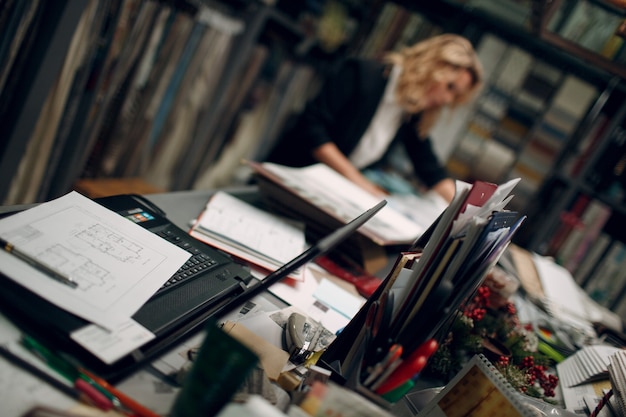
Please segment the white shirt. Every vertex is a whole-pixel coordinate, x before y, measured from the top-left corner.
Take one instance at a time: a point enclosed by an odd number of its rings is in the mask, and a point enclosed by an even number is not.
[[[377,161],[383,156],[394,137],[401,123],[401,119],[404,111],[396,101],[396,88],[399,75],[401,70],[398,66],[394,66],[391,71],[389,79],[383,95],[373,118],[363,136],[355,148],[348,157],[351,162],[360,170]]]

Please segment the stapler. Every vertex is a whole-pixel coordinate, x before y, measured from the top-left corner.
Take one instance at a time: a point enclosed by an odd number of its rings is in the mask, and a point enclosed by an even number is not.
[[[313,352],[319,338],[324,329],[320,324],[314,322],[305,316],[294,312],[288,318],[285,330],[285,340],[288,351],[290,355],[290,361],[297,365],[303,363]]]

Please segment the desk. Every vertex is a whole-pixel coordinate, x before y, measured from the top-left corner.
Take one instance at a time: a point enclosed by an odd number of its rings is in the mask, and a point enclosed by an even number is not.
[[[1,390],[0,401],[3,405],[3,416],[18,416],[28,409],[37,404],[46,404],[62,409],[67,409],[74,405],[73,400],[66,398],[51,388],[2,360],[0,364],[0,386]],[[141,403],[158,412],[164,414],[168,411],[178,390],[148,367],[116,385],[120,389]],[[212,193],[211,191],[183,191],[170,193],[146,195],[147,199],[166,212],[168,218],[177,225],[185,230],[189,228],[189,223],[201,212]],[[259,203],[259,196],[255,187],[243,187],[226,191],[246,201],[253,203]],[[2,335],[1,343],[5,343],[19,339],[19,330],[14,328],[7,321],[0,323]],[[283,301],[269,293],[265,293],[260,296],[260,302],[277,310],[286,306]],[[28,205],[18,207],[3,207],[1,212],[7,212],[29,208]],[[176,346],[172,351],[176,352],[181,348]]]
[[[211,193],[209,192],[189,191],[172,193],[151,195],[146,196],[152,201],[167,212],[169,218],[181,227],[186,228],[190,219],[194,218],[203,207]],[[401,401],[393,406],[392,411],[393,415],[411,417],[414,415],[412,410],[406,401]],[[258,201],[258,195],[254,187],[249,187],[231,191],[233,193],[251,202]],[[429,386],[429,381],[419,381],[419,385],[417,389],[425,388]],[[270,299],[276,299],[270,294],[263,294]],[[137,393],[137,398],[141,400],[141,397]],[[382,276],[387,272],[381,271]],[[523,313],[529,314],[525,310]]]
[[[0,403],[2,404],[3,416],[16,417],[36,403],[42,401],[48,404],[67,409],[74,404],[72,400],[64,397],[49,387],[11,366],[0,358]],[[166,414],[177,393],[177,389],[159,374],[155,372],[150,366],[118,384],[119,389],[160,414]],[[165,211],[169,219],[183,229],[187,229],[190,221],[200,213],[212,193],[211,191],[181,191],[169,193],[147,195],[146,198]],[[243,187],[234,189],[224,190],[252,203],[259,202],[259,196],[255,187]],[[16,340],[19,336],[19,331],[5,322],[0,322],[1,343],[5,343],[12,338]],[[287,306],[281,300],[269,293],[265,293],[260,296],[261,302],[276,310]],[[400,417],[413,417],[413,411],[405,401],[400,401],[392,407],[392,413]],[[429,382],[421,381],[418,388],[426,388]],[[175,353],[182,348],[178,346],[171,350]]]

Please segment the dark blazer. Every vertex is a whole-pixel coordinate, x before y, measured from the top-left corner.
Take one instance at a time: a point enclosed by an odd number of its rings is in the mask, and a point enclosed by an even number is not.
[[[307,166],[317,162],[311,154],[314,149],[327,142],[334,142],[347,157],[355,148],[365,132],[375,113],[388,81],[384,64],[374,61],[351,58],[345,61],[332,76],[328,77],[318,95],[308,104],[293,127],[284,133],[266,160],[288,166]],[[428,187],[449,176],[435,155],[429,138],[418,138],[416,124],[419,119],[417,115],[406,119],[399,128],[391,145],[399,141],[403,143],[417,176]]]

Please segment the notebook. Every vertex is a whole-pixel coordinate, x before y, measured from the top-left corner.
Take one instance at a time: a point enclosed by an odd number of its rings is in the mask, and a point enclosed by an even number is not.
[[[133,221],[150,231],[178,245],[192,253],[190,260],[133,315],[133,319],[155,334],[155,338],[127,356],[111,364],[105,363],[70,339],[68,334],[87,325],[86,321],[55,306],[6,277],[0,275],[0,284],[4,290],[0,292],[0,310],[28,333],[38,337],[53,348],[73,355],[84,366],[108,380],[116,381],[128,375],[173,346],[184,337],[199,329],[208,318],[225,314],[282,279],[317,256],[327,252],[351,235],[386,204],[384,200],[318,242],[259,282],[248,287],[251,277],[248,270],[223,253],[194,239],[168,219],[164,212],[144,198],[134,195],[119,195],[96,200],[100,204]]]
[[[490,416],[531,417],[541,415],[535,407],[525,402],[520,393],[515,390],[488,359],[479,354],[474,356],[452,380],[430,401],[418,412],[417,417],[425,417],[434,416],[438,417],[469,416],[475,417]]]

